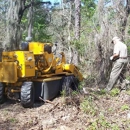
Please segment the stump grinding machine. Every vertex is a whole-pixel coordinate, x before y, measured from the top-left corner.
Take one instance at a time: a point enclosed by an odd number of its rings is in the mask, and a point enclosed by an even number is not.
[[[66,63],[65,56],[63,52],[59,53],[61,54],[61,58],[56,57],[52,52],[52,45],[53,44],[49,43],[31,42],[29,43],[28,44],[28,49],[26,52],[25,50],[21,51],[16,51],[2,52],[2,62],[0,62],[0,103],[6,102],[5,101],[6,97],[7,98],[20,100],[23,107],[28,108],[33,107],[34,103],[35,100],[39,100],[39,98],[41,98],[45,101],[46,100],[50,100],[56,97],[61,91],[65,90],[66,93],[69,93],[70,90],[76,90],[78,87],[78,83],[83,79],[82,75],[79,71],[79,70],[75,65]]]

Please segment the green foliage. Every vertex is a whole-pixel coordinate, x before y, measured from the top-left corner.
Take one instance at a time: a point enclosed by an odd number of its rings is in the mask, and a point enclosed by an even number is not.
[[[125,42],[127,46],[128,51],[128,55],[130,55],[130,39],[126,39]]]
[[[108,110],[109,112],[113,112],[113,108],[109,108]]]
[[[51,42],[51,37],[53,37],[49,34],[47,29],[49,25],[50,21],[50,15],[48,10],[47,12],[47,8],[46,10],[45,6],[38,4],[38,5],[33,7],[33,22],[32,35],[33,41],[46,42]],[[22,39],[25,40],[26,36],[27,38],[28,28],[28,17],[27,19],[28,8],[24,13],[24,14],[21,21],[22,27],[24,31],[22,33]],[[28,4],[31,2],[29,1],[26,3]],[[42,0],[36,0],[37,2]]]
[[[119,130],[121,129],[117,126],[119,125],[113,125],[111,128],[111,130]]]
[[[72,43],[71,44],[75,46],[79,53],[80,54],[84,54],[85,53],[85,49],[82,43],[78,40],[74,40],[70,42]]]
[[[126,47],[128,48],[128,54],[130,54],[130,46]]]
[[[98,123],[104,128],[110,128],[111,125],[110,124],[105,118],[104,115],[101,115],[99,118]]]
[[[72,96],[77,96],[79,94],[78,91],[72,91]]]
[[[93,99],[90,95],[89,97],[83,100],[80,104],[80,108],[84,113],[93,115],[93,117],[96,113],[96,107],[93,103]]]
[[[106,93],[107,92],[103,89],[102,88],[99,92],[100,95],[105,95]]]
[[[95,76],[91,75],[88,75],[86,79],[86,84],[90,84],[95,82]]]
[[[8,119],[10,123],[17,123],[19,121],[17,119],[12,117],[13,118]]]
[[[83,5],[81,9],[82,9],[82,11],[88,19],[89,18],[90,18],[94,15],[96,7],[95,0],[82,0]]]
[[[33,31],[33,35],[34,41],[43,41],[47,42],[51,41],[51,37],[48,32],[47,29],[49,22],[49,20],[47,23],[47,16],[48,16],[46,12],[43,12],[42,8],[41,10],[39,10],[35,13],[33,27],[34,25]],[[39,14],[43,14],[40,16],[39,18]]]
[[[89,126],[90,127],[88,127],[84,130],[108,130],[106,129],[111,130],[120,130],[119,126],[117,125],[119,124],[112,124],[103,116],[105,115],[99,115],[99,118],[92,122]]]
[[[126,79],[130,81],[130,76],[127,76]]]
[[[82,90],[83,88],[84,85],[85,87],[85,82],[83,81],[81,82],[80,82],[78,86],[79,90]]]
[[[104,115],[100,115],[98,119],[93,122],[92,123],[86,130],[97,130],[102,129],[100,130],[111,129],[112,128],[110,123],[105,119]]]
[[[82,0],[81,13],[81,30],[80,41],[76,41],[75,44],[76,47],[79,52],[79,54],[83,54],[82,55],[87,53],[87,50],[91,50],[89,48],[90,46],[88,46],[89,41],[89,37],[92,33],[94,29],[93,23],[93,19],[92,21],[96,8],[95,0]],[[93,42],[92,44],[90,43],[92,46]],[[95,24],[95,21],[94,22]]]
[[[59,93],[63,96],[61,97],[65,97],[66,95],[66,94],[65,90],[63,90]]]
[[[129,106],[126,104],[122,106],[121,105],[121,109],[122,111],[129,110]]]
[[[130,30],[128,30],[128,34],[130,35]]]
[[[84,130],[98,130],[98,125],[97,121],[93,121],[95,122],[92,122],[90,126]]]
[[[24,24],[28,23],[27,22],[27,19],[25,18],[24,18],[20,21]]]
[[[110,93],[111,96],[113,97],[119,95],[120,91],[118,88],[113,88]]]

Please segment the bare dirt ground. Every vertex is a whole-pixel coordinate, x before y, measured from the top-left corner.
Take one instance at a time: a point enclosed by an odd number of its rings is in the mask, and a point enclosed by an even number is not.
[[[0,130],[130,130],[130,92],[128,91],[122,91],[117,95],[113,95],[100,92],[101,93],[89,92],[89,94],[78,94],[72,97],[68,97],[66,98],[62,96],[55,98],[53,101],[44,103],[42,101],[40,102],[36,102],[34,106],[35,107],[30,109],[28,108],[23,108],[20,103],[16,102],[13,102],[9,100],[5,103],[1,105],[0,106]]]

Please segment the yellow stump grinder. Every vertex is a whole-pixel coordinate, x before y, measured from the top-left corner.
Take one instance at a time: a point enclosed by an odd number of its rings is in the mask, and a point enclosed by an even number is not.
[[[28,50],[12,51],[2,52],[2,60],[0,63],[0,103],[1,103],[5,102],[5,98],[18,99],[20,100],[23,107],[28,108],[33,107],[34,101],[39,99],[39,97],[43,99],[44,100],[50,100],[56,97],[59,92],[64,90],[67,94],[71,90],[76,90],[78,86],[79,81],[82,81],[83,78],[77,67],[75,65],[66,63],[65,56],[63,52],[59,54],[61,54],[62,58],[59,58],[55,56],[52,52],[52,44],[50,43],[32,42],[28,43]]]

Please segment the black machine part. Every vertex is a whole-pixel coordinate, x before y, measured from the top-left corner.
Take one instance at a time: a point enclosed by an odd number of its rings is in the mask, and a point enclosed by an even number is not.
[[[0,104],[4,103],[6,99],[5,91],[5,87],[3,83],[0,83]]]
[[[65,78],[64,76],[62,87],[62,91],[64,91],[65,95],[68,96],[73,92],[71,91],[77,91],[78,90],[78,86],[79,82],[77,78],[73,76],[66,76]]]
[[[35,90],[35,100],[39,100],[39,97],[43,99],[44,101],[47,100],[51,100],[55,98],[59,93],[60,89],[61,84],[62,86],[61,81],[63,79],[58,79],[60,80],[45,81],[41,82],[37,81],[34,82]]]
[[[34,98],[35,92],[34,94],[35,90],[34,92],[34,86],[33,82],[24,82],[21,88],[21,102],[22,106],[26,108],[30,108],[33,107],[34,102]]]
[[[78,87],[79,82],[78,79],[73,76],[62,76],[64,77],[58,80],[46,81],[42,82],[36,81],[34,82],[35,90],[35,100],[39,100],[39,97],[43,99],[44,101],[47,100],[51,100],[53,99],[63,91],[65,91],[65,96],[69,96],[70,95],[72,91],[76,91],[79,90]]]
[[[28,51],[29,49],[29,42],[23,42],[21,43],[19,48],[21,49],[19,50]]]

